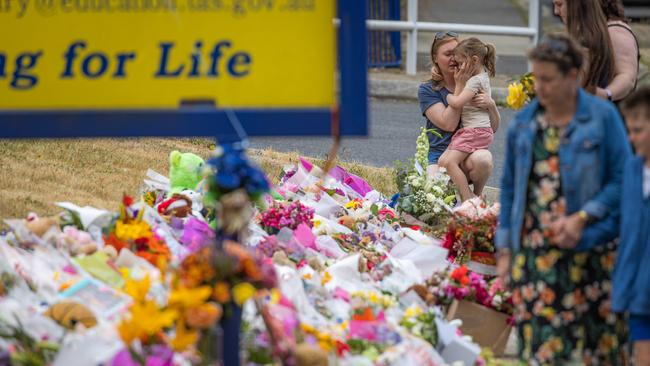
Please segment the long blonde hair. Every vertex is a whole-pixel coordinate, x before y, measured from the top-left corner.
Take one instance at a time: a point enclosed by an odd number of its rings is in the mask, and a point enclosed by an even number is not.
[[[477,38],[471,37],[460,42],[458,46],[454,49],[454,53],[457,54],[463,55],[468,58],[475,56],[477,56],[488,71],[489,77],[494,77],[496,73],[496,50],[494,45],[488,43],[484,43]]]

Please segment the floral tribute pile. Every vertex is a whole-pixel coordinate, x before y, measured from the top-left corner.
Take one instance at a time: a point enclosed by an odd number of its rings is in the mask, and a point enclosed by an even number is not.
[[[398,173],[402,195],[396,206],[362,179],[337,166],[326,174],[303,158],[296,166],[286,167],[279,184],[274,187],[240,150],[225,147],[205,164],[194,156],[172,154],[169,178],[149,170],[138,196],[124,196],[118,213],[58,202],[64,212],[52,218],[31,214],[25,219],[5,220],[10,229],[0,236],[0,359],[10,359],[14,365],[212,365],[233,352],[242,364],[329,365],[433,365],[485,363],[479,346],[459,331],[457,321],[446,321],[445,310],[453,299],[463,299],[510,315],[512,310],[510,296],[491,276],[472,271],[472,263],[489,267],[496,207],[477,200],[454,209],[455,194],[444,171],[431,178],[416,164]],[[232,339],[232,329],[239,330],[235,348],[222,346]]]

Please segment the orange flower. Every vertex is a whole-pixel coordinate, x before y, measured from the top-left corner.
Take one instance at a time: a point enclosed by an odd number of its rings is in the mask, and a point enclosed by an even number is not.
[[[601,257],[601,265],[604,270],[610,271],[613,269],[615,260],[615,255],[612,251],[606,255]]]
[[[223,246],[227,254],[232,255],[238,257],[240,261],[242,261],[248,258],[252,258],[250,252],[245,249],[244,247],[237,243],[233,241],[225,241]]]
[[[251,280],[256,281],[260,281],[262,278],[262,274],[260,270],[252,258],[248,258],[243,261],[243,266],[245,273],[249,276]]]
[[[523,298],[528,302],[532,301],[534,299],[535,295],[535,291],[533,287],[531,286],[527,286],[523,288]]]
[[[451,274],[451,278],[463,285],[467,285],[470,283],[470,279],[467,275],[468,270],[466,266],[461,266],[453,271]]]
[[[519,288],[515,288],[512,294],[512,300],[514,305],[518,305],[522,303],[522,301],[521,292]]]
[[[230,287],[228,283],[226,282],[221,281],[216,284],[213,291],[212,298],[218,302],[223,304],[228,302],[231,300]]]
[[[585,303],[586,302],[586,298],[585,296],[580,289],[576,289],[575,291],[574,289],[574,297],[575,305],[580,305]]]
[[[550,173],[554,174],[559,172],[559,159],[556,157],[551,157],[548,162],[549,166]]]
[[[215,303],[205,303],[198,307],[192,308],[187,311],[185,315],[185,319],[188,325],[195,328],[199,328],[204,329],[209,327],[219,320],[222,314],[222,309],[220,305]]]
[[[354,314],[352,318],[353,320],[360,321],[370,321],[375,320],[375,317],[370,307],[366,307],[361,314]]]
[[[114,233],[110,233],[109,237],[104,237],[105,244],[108,245],[112,246],[119,252],[124,248],[129,247],[128,243],[124,241],[117,238]]]
[[[541,296],[542,299],[546,305],[551,305],[554,301],[556,297],[555,293],[552,289],[547,287],[542,291]]]

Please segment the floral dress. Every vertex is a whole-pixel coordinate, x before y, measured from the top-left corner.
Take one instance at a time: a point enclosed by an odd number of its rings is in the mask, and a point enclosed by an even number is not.
[[[533,166],[530,176],[521,250],[513,256],[512,276],[514,292],[513,299],[515,303],[520,357],[532,365],[556,365],[574,362],[578,364],[615,365],[623,363],[619,359],[622,340],[622,321],[610,312],[611,273],[614,262],[614,253],[611,245],[585,252],[561,249],[549,243],[551,235],[549,226],[553,220],[565,215],[566,207],[565,199],[562,195],[559,167],[560,132],[557,128],[548,126],[541,114],[538,118],[538,130],[533,149]]]

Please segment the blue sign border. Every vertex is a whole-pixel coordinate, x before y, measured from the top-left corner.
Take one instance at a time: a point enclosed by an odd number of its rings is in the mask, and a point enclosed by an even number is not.
[[[137,137],[141,136],[162,137],[212,136],[223,142],[239,140],[241,136],[236,132],[232,119],[233,113],[248,136],[327,136],[332,134],[332,122],[335,111],[327,109],[234,109],[231,113],[208,106],[189,106],[178,109],[134,110],[88,110],[0,111],[0,138],[56,138],[79,137]],[[339,131],[341,136],[368,136],[367,86],[367,32],[365,23],[367,7],[366,0],[338,0],[338,14],[340,21],[338,40],[338,49],[340,78],[339,87]]]

